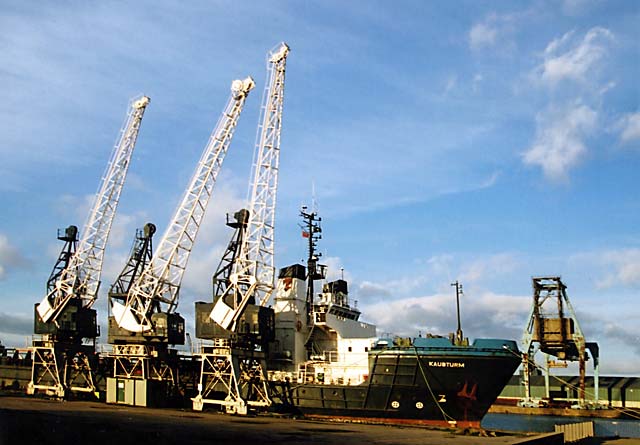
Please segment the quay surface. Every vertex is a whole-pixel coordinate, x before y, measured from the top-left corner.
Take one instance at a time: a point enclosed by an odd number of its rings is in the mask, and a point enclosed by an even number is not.
[[[193,412],[189,410],[157,409],[110,405],[98,402],[70,401],[64,402],[46,399],[9,396],[0,396],[0,445],[38,443],[39,445],[81,443],[120,445],[133,444],[140,445],[149,444],[158,445],[179,443],[200,444],[247,444],[264,445],[285,443],[289,445],[304,444],[342,445],[346,443],[380,445],[400,444],[404,445],[455,444],[468,445],[511,444],[525,439],[525,435],[502,435],[490,437],[463,434],[459,431],[348,423],[320,422],[270,416],[245,417],[224,415],[213,412]],[[637,445],[640,441],[624,439],[610,440],[601,439],[594,443],[612,445]]]

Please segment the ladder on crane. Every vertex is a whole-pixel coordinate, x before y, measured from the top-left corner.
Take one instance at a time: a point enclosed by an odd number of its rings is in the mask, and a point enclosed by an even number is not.
[[[114,373],[107,383],[107,402],[147,405],[146,395],[138,400],[119,399],[120,389],[141,384],[144,389],[149,381],[160,381],[169,392],[176,383],[177,351],[168,349],[168,345],[183,345],[185,338],[184,320],[177,311],[179,292],[184,272],[200,226],[248,94],[254,87],[254,81],[249,77],[243,80],[232,81],[230,96],[219,120],[211,135],[183,197],[155,252],[147,264],[140,269],[139,276],[126,278],[123,274],[130,269],[137,259],[132,258],[118,280],[128,283],[126,291],[120,294],[112,293],[110,298],[109,341],[113,346],[111,357],[114,363]],[[149,256],[145,254],[139,256],[138,261]]]
[[[92,371],[95,364],[95,341],[99,334],[99,328],[96,319],[96,311],[91,308],[97,298],[105,249],[126,177],[144,113],[150,99],[143,96],[131,101],[126,118],[83,230],[83,238],[78,242],[76,226],[70,226],[57,238],[66,242],[47,282],[47,292],[43,300],[35,306],[35,334],[41,335],[41,339],[34,339],[31,350],[33,357],[31,379],[27,387],[27,393],[31,395],[41,390],[59,397],[65,397],[70,392],[95,392]]]
[[[206,403],[224,407],[228,413],[247,414],[249,408],[265,407],[271,405],[265,375],[265,347],[274,337],[274,312],[266,306],[274,289],[275,267],[273,262],[275,217],[286,64],[289,48],[284,41],[267,54],[267,81],[263,96],[252,170],[252,181],[249,188],[249,208],[241,210],[234,215],[236,221],[227,224],[237,229],[214,277],[214,303],[196,303],[196,337],[213,341],[214,345],[204,345],[199,354],[201,365],[197,396],[192,399],[194,410],[201,411]]]

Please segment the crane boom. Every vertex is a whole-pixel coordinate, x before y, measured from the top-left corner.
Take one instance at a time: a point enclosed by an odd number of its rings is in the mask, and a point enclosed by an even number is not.
[[[130,290],[125,304],[112,300],[112,311],[118,326],[131,332],[146,332],[152,329],[151,315],[153,311],[171,313],[177,308],[180,285],[194,242],[217,178],[232,138],[238,120],[248,94],[255,84],[249,76],[244,80],[235,80],[232,85],[230,98],[211,136],[183,198],[152,259]]]
[[[264,307],[273,292],[275,271],[273,256],[276,197],[278,178],[280,145],[286,64],[289,48],[283,41],[277,48],[269,53],[267,59],[268,74],[261,107],[261,118],[257,133],[252,172],[252,182],[249,189],[249,217],[245,236],[234,264],[230,279],[231,285],[225,291],[234,298],[218,298],[209,317],[225,329],[235,330],[236,323],[241,316],[247,304],[256,302]]]
[[[37,311],[43,322],[54,322],[72,298],[80,299],[83,307],[90,308],[96,299],[99,287],[104,254],[106,245],[137,138],[143,114],[150,101],[148,97],[144,96],[131,102],[127,117],[107,168],[87,221],[83,229],[83,236],[76,251],[60,274],[53,288],[37,306]]]

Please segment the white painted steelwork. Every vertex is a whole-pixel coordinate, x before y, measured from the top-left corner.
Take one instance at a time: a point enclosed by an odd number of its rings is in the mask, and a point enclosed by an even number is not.
[[[120,327],[132,332],[145,332],[152,329],[151,315],[156,312],[173,313],[178,305],[178,296],[182,278],[201,223],[203,218],[219,172],[221,168],[241,112],[248,94],[255,85],[252,79],[249,77],[243,80],[235,80],[232,84],[230,98],[211,136],[183,198],[152,259],[131,289],[124,305],[112,299],[112,313]]]
[[[210,315],[213,320],[225,329],[235,331],[237,322],[250,302],[265,306],[274,290],[275,269],[274,264],[274,234],[276,199],[278,179],[280,144],[286,64],[289,47],[283,42],[276,49],[269,52],[267,59],[267,80],[262,101],[260,122],[257,133],[252,173],[252,182],[249,189],[249,217],[246,234],[230,275],[231,284],[225,293],[235,295],[233,307],[224,302],[226,295],[218,299]]]
[[[68,265],[61,273],[53,289],[37,306],[37,311],[43,322],[54,322],[72,298],[81,298],[83,307],[90,308],[96,299],[99,287],[104,254],[108,238],[137,138],[143,114],[150,100],[147,96],[132,100],[127,117],[109,163],[85,226],[78,248],[70,260]]]

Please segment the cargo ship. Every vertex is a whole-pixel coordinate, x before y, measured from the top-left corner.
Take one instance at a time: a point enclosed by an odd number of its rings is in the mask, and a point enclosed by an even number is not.
[[[322,232],[318,215],[303,208],[302,214],[304,222],[302,234],[309,242],[307,266],[296,264],[279,269],[273,308],[260,308],[273,312],[273,340],[258,352],[265,357],[271,409],[299,413],[311,418],[325,418],[367,422],[466,427],[480,427],[480,421],[506,385],[521,361],[516,342],[502,339],[480,339],[470,342],[463,336],[459,325],[457,333],[447,336],[429,335],[407,338],[379,337],[375,325],[361,320],[361,311],[350,301],[348,283],[344,278],[326,282],[326,266],[320,264],[320,256],[316,248]],[[11,354],[1,351],[0,386],[20,391],[31,380],[32,358],[31,349]],[[180,406],[186,405],[196,393],[197,380],[194,376],[200,365],[195,356],[182,354],[177,357],[179,364],[176,385]],[[102,399],[106,391],[105,382],[113,374],[114,366],[112,356],[101,354],[93,375],[97,392]],[[172,403],[155,403],[149,398],[144,405],[165,406]],[[323,283],[316,294],[315,285]],[[207,319],[210,309],[204,311]]]
[[[343,278],[323,284],[321,293],[314,294],[314,282],[325,278],[327,268],[320,264],[316,247],[321,235],[320,219],[315,212],[308,212],[303,208],[304,225],[302,235],[310,241],[307,266],[296,264],[280,269],[275,296],[275,342],[270,346],[269,379],[273,385],[287,390],[281,398],[306,417],[371,422],[440,426],[479,427],[482,419],[521,363],[516,341],[499,339],[477,339],[471,343],[463,336],[459,325],[457,332],[448,336],[429,335],[412,338],[378,338],[375,325],[360,320],[361,312],[349,300],[347,281]]]

